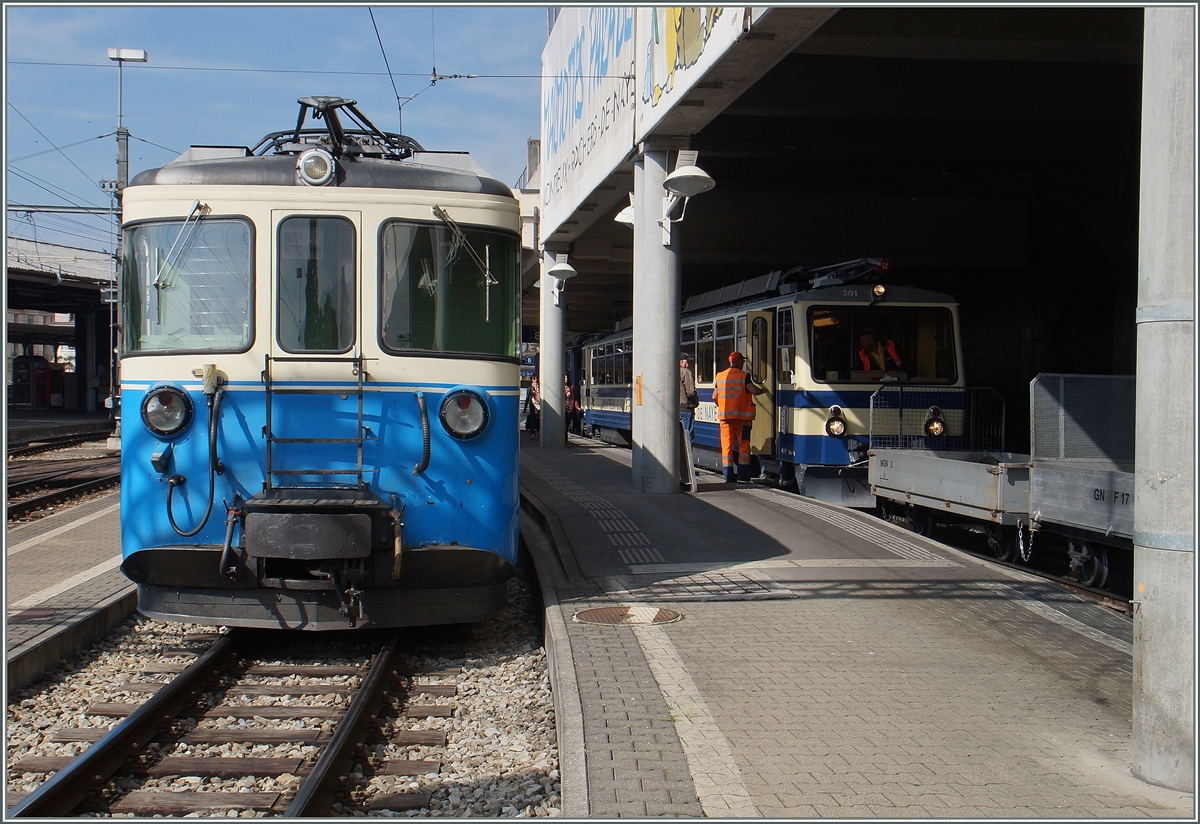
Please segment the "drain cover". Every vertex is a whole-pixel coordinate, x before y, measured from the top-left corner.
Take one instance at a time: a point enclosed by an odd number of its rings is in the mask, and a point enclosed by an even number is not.
[[[637,625],[669,623],[681,619],[681,614],[671,609],[641,606],[616,606],[587,609],[574,614],[575,622],[605,625]]]
[[[47,608],[30,608],[7,617],[10,622],[37,619],[50,617],[56,614],[58,610]]]

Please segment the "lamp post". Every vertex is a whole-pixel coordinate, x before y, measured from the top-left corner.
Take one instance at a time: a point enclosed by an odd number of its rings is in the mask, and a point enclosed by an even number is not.
[[[119,75],[118,82],[117,169],[117,179],[113,181],[101,181],[102,188],[111,193],[117,207],[118,219],[115,264],[119,271],[121,252],[120,215],[123,189],[128,185],[128,131],[123,124],[123,66],[125,62],[148,62],[147,51],[139,49],[109,48],[107,52],[109,59],[117,62]],[[109,395],[108,400],[115,422],[114,438],[119,446],[120,430],[120,413],[116,393],[118,364],[115,331],[115,302],[109,302],[110,311],[108,358]],[[114,287],[119,289],[119,277],[114,273]],[[91,374],[88,375],[89,393],[91,393]],[[89,370],[94,370],[94,366],[89,366]]]
[[[118,93],[118,125],[117,130],[118,152],[117,166],[118,170],[118,178],[116,187],[118,202],[120,198],[120,191],[128,184],[128,159],[127,155],[128,139],[128,131],[123,125],[123,66],[125,62],[148,62],[148,56],[146,51],[138,49],[127,49],[109,48],[108,53],[109,59],[118,63],[119,74]]]

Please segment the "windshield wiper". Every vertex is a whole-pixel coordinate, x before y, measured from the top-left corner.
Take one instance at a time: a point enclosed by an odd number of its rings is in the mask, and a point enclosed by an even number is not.
[[[164,308],[162,290],[173,286],[168,281],[167,276],[174,261],[173,257],[178,247],[180,256],[200,221],[210,210],[209,206],[197,200],[193,204],[164,260],[156,272],[152,285],[158,290],[157,303],[158,324],[162,326]],[[180,241],[184,239],[186,233],[186,241],[181,245]]]
[[[167,288],[173,285],[167,282],[165,275],[169,272],[169,268],[173,262],[172,256],[178,247],[181,255],[186,242],[181,247],[180,242],[187,232],[186,240],[190,241],[191,236],[200,221],[210,210],[209,206],[197,200],[193,204],[164,260],[160,266],[152,285],[158,288]]]
[[[490,270],[490,245],[485,245],[485,257],[481,258],[471,245],[462,231],[445,210],[437,205],[433,205],[433,212],[450,230],[455,239],[456,245],[465,250],[484,276],[485,294],[485,322],[490,322],[490,287],[499,284],[499,280],[493,276]]]

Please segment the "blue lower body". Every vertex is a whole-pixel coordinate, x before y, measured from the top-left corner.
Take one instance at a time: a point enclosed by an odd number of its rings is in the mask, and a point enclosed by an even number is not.
[[[139,610],[157,617],[220,624],[315,629],[479,621],[503,604],[504,583],[517,563],[519,511],[516,387],[501,395],[470,386],[487,401],[489,422],[482,434],[468,441],[451,437],[437,417],[444,391],[424,391],[428,413],[428,466],[414,474],[426,447],[415,391],[401,388],[364,394],[360,474],[358,443],[312,443],[316,439],[357,438],[359,401],[352,386],[346,395],[275,395],[270,412],[274,438],[309,440],[304,443],[275,443],[272,449],[270,486],[277,499],[267,500],[266,399],[262,389],[234,387],[225,393],[218,420],[216,445],[223,470],[209,481],[209,410],[198,387],[186,386],[196,411],[189,429],[174,439],[156,437],[132,413],[122,431],[122,570],[140,586]],[[126,410],[139,410],[148,387],[126,385],[122,393]],[[247,514],[237,519],[227,548],[226,511],[237,500]],[[253,517],[267,537],[261,547],[245,538]],[[185,477],[171,492],[173,528],[167,513],[168,479]]]

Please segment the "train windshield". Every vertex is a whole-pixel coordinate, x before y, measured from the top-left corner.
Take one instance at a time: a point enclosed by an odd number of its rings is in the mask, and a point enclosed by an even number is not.
[[[122,272],[122,352],[163,351],[247,350],[252,339],[253,275],[253,235],[250,222],[240,219],[201,218],[147,223],[126,228]]]
[[[386,350],[417,350],[479,354],[515,357],[518,340],[517,293],[517,239],[510,235],[463,226],[458,236],[447,225],[394,221],[386,224],[381,233],[381,343]]]
[[[880,381],[885,376],[898,380],[935,384],[953,384],[957,378],[953,317],[946,307],[926,307],[844,306],[813,306],[808,309],[812,378],[819,382],[851,381],[860,382]]]

